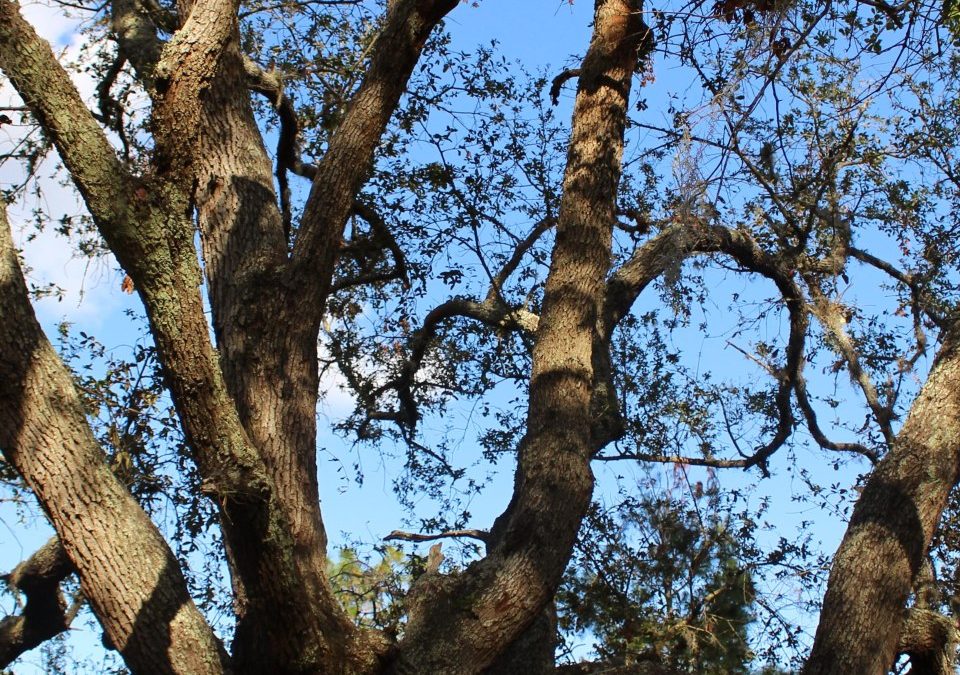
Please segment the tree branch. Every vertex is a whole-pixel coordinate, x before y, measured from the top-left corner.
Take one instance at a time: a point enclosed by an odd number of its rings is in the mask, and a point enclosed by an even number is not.
[[[686,258],[695,253],[722,253],[731,257],[745,269],[770,279],[777,287],[788,311],[790,326],[785,363],[782,368],[771,368],[770,372],[779,383],[775,400],[778,420],[772,439],[742,460],[728,460],[667,457],[657,459],[657,455],[633,454],[632,458],[648,461],[679,461],[696,464],[707,462],[706,466],[757,467],[767,476],[766,463],[769,457],[786,442],[792,430],[791,392],[802,370],[804,345],[807,328],[807,312],[801,291],[793,280],[791,271],[762,249],[750,235],[740,230],[685,219],[669,227],[640,247],[611,277],[607,284],[600,332],[606,340],[646,286],[670,267],[681,265]]]
[[[595,5],[594,34],[581,68],[555,243],[534,345],[527,433],[518,450],[518,466],[512,502],[493,525],[488,555],[459,575],[429,579],[433,603],[412,606],[395,669],[399,672],[435,672],[437,663],[469,663],[477,672],[486,668],[539,617],[555,593],[590,501],[593,484],[590,462],[594,449],[590,417],[594,376],[592,359],[611,252],[612,234],[630,87],[642,36],[646,33],[638,0],[599,0]]]
[[[160,174],[168,176],[186,189],[191,190],[194,173],[189,168],[199,150],[198,138],[203,118],[203,96],[214,77],[225,47],[236,34],[238,0],[195,0],[183,25],[163,47],[159,60],[153,72],[156,93],[153,113],[155,146],[154,163]]]
[[[70,374],[42,332],[31,307],[4,210],[0,208],[0,356],[0,448],[41,502],[79,576],[82,588],[112,643],[119,648],[133,671],[165,673],[223,673],[225,661],[220,644],[190,598],[179,565],[157,529],[112,471],[90,428]]]
[[[23,592],[27,600],[20,615],[11,615],[0,620],[0,668],[5,668],[23,653],[36,647],[67,629],[72,619],[67,613],[67,608],[58,585],[72,573],[74,569],[58,539],[54,537],[9,573],[0,577],[11,590]]]
[[[113,0],[110,5],[112,28],[119,44],[120,56],[131,63],[140,82],[149,95],[154,95],[154,71],[161,57],[164,44],[157,34],[156,26],[139,0]]]
[[[57,149],[93,216],[99,220],[117,223],[125,230],[128,225],[125,211],[130,195],[127,175],[105,135],[77,91],[68,75],[57,61],[49,46],[21,16],[14,0],[0,0],[0,66]]]
[[[879,455],[874,451],[858,443],[838,442],[831,441],[820,428],[816,414],[810,402],[804,378],[801,376],[796,378],[794,387],[797,398],[798,404],[803,414],[808,429],[814,439],[821,448],[835,451],[854,452],[862,455],[875,465],[879,460]]]
[[[286,93],[281,74],[276,70],[266,71],[248,57],[244,56],[243,61],[248,87],[267,98],[277,113],[280,126],[277,143],[275,172],[280,190],[280,201],[285,237],[289,239],[292,226],[291,200],[287,171],[313,180],[317,172],[316,167],[302,161],[300,154],[299,121],[293,101]]]
[[[436,534],[427,534],[411,533],[398,530],[394,530],[383,538],[384,541],[399,540],[406,541],[419,542],[432,541],[447,538],[472,538],[487,544],[489,537],[489,533],[485,531],[476,529],[463,529],[461,530],[452,530],[443,532]]]
[[[429,35],[442,18],[458,4],[458,0],[397,0],[389,3],[382,31],[371,49],[370,64],[362,84],[350,102],[343,120],[329,141],[328,149],[319,163],[293,248],[291,278],[299,280],[297,294],[305,316],[310,318],[310,323],[319,327],[344,227],[353,206],[355,196],[371,170],[374,151],[397,105]]]
[[[445,302],[431,310],[425,318],[422,327],[413,334],[408,342],[409,355],[402,368],[400,375],[374,392],[374,399],[390,388],[397,392],[399,409],[388,416],[402,426],[408,436],[414,429],[419,417],[413,393],[414,382],[430,344],[436,336],[439,327],[443,322],[458,317],[473,319],[495,330],[517,330],[532,334],[536,331],[539,319],[535,314],[523,309],[514,309],[492,300],[481,302],[465,298],[455,298]]]
[[[557,105],[559,102],[559,98],[560,92],[564,84],[571,79],[580,76],[581,72],[579,68],[565,70],[553,79],[549,92],[550,98],[553,105]]]

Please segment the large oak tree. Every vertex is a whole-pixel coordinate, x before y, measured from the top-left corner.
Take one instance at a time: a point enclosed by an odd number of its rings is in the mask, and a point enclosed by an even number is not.
[[[74,379],[38,325],[5,215],[0,239],[0,449],[48,515],[58,537],[11,576],[29,598],[22,614],[0,624],[4,663],[63,630],[70,620],[57,585],[73,572],[109,643],[137,673],[510,673],[553,668],[553,601],[592,501],[595,461],[630,460],[767,471],[773,456],[802,427],[828,452],[860,454],[878,462],[867,478],[832,568],[807,673],[886,673],[900,652],[938,673],[952,662],[953,627],[933,603],[909,602],[960,468],[960,354],[953,305],[950,215],[921,211],[887,175],[892,162],[918,157],[937,170],[943,203],[956,195],[950,124],[948,46],[935,59],[926,49],[940,13],[918,5],[720,2],[667,13],[632,0],[596,0],[591,41],[580,64],[552,81],[555,100],[569,80],[577,82],[569,133],[561,137],[531,133],[506,154],[489,129],[474,130],[472,153],[460,164],[443,156],[452,131],[430,135],[442,159],[420,168],[408,202],[390,197],[404,187],[388,180],[395,117],[408,130],[445,105],[438,88],[482,99],[497,88],[436,80],[423,92],[410,84],[431,58],[451,57],[436,34],[458,0],[390,0],[357,42],[360,56],[336,86],[306,64],[292,70],[267,65],[265,55],[297,47],[252,39],[249,22],[272,8],[219,0],[114,0],[100,9],[116,58],[105,70],[99,112],[88,108],[61,63],[11,0],[0,0],[0,67],[57,153],[99,232],[141,298],[165,381],[199,478],[197,488],[215,507],[231,578],[235,629],[228,652],[192,598],[180,563],[94,435]],[[374,442],[391,423],[412,452],[439,458],[416,439],[417,424],[430,407],[443,411],[430,379],[444,370],[430,357],[451,325],[461,326],[462,346],[472,338],[461,321],[504,344],[477,380],[505,370],[527,398],[517,434],[497,437],[517,455],[510,505],[479,537],[485,553],[462,570],[443,574],[434,559],[406,593],[401,635],[359,627],[348,617],[328,578],[327,543],[317,479],[318,362],[328,358],[341,368],[359,400],[351,431]],[[766,421],[756,445],[725,459],[706,441],[697,456],[654,445],[637,401],[654,388],[656,372],[638,378],[622,337],[638,329],[637,298],[658,279],[684,299],[677,271],[688,261],[715,261],[770,285],[786,336],[781,347],[755,350],[773,386],[742,408]],[[328,313],[349,325],[363,301],[384,308],[397,288],[410,290],[407,256],[452,254],[409,221],[445,211],[467,228],[440,243],[474,240],[480,262],[484,226],[499,236],[485,296],[456,293],[423,314],[395,319],[401,338],[366,351],[349,343],[358,334],[325,328]],[[919,355],[937,330],[937,356],[902,425],[896,418],[906,404],[873,380],[884,368],[906,374],[920,357],[890,356],[848,327],[856,313],[844,303],[840,282],[854,264],[883,272],[897,291]],[[643,164],[661,199],[655,207],[622,168],[634,86],[672,57],[696,74],[721,133],[704,139],[693,109],[677,110],[677,124],[649,130],[663,141]],[[815,349],[831,353],[862,396],[869,418],[859,439],[835,442],[821,427],[803,370]],[[836,73],[888,43],[902,52],[873,93],[917,85],[899,104],[917,116],[871,137],[865,130],[870,100]],[[521,232],[485,194],[511,192],[468,173],[484,163],[516,162],[543,199],[523,214],[535,224]],[[868,250],[857,233],[880,221],[904,241],[920,232],[940,255],[905,271]],[[673,192],[656,186],[654,157],[675,150],[690,163],[693,144],[717,149],[716,176],[690,172]],[[150,105],[142,126],[128,128],[110,93],[126,78]],[[780,86],[805,117],[780,110],[760,121],[759,102],[779,99]],[[290,98],[291,79],[322,89],[311,111]],[[342,0],[273,8],[309,12],[319,26]],[[555,145],[567,148],[558,186],[544,178]],[[277,115],[277,153],[267,151],[261,123]],[[830,62],[831,30],[850,37],[848,46]],[[309,190],[295,206],[289,179],[308,180]],[[436,276],[456,289],[464,271],[453,266]],[[938,123],[937,146],[917,138]],[[632,663],[617,672],[652,672],[655,666]],[[490,66],[487,55],[473,66],[478,81]],[[718,33],[730,50],[711,53]],[[320,134],[306,144],[308,121]]]

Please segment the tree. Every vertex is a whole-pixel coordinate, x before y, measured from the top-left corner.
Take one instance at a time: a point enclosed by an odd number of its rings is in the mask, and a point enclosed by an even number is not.
[[[546,671],[553,668],[553,601],[592,503],[594,462],[623,460],[768,471],[773,457],[803,425],[819,448],[879,460],[866,481],[832,572],[806,673],[886,673],[900,651],[919,662],[954,642],[907,639],[944,624],[936,606],[907,605],[958,471],[955,303],[953,109],[952,47],[931,53],[940,8],[870,2],[859,4],[728,2],[646,13],[636,0],[596,0],[592,40],[581,63],[552,81],[555,101],[573,78],[578,86],[568,135],[558,132],[539,85],[524,90],[483,50],[473,62],[449,50],[437,28],[457,0],[389,0],[380,12],[351,0],[272,5],[205,0],[172,4],[118,0],[93,10],[107,43],[98,113],[89,110],[54,54],[9,0],[0,0],[0,66],[59,155],[98,232],[142,300],[157,358],[196,473],[195,488],[214,510],[230,572],[235,629],[227,651],[193,597],[184,567],[146,512],[120,436],[96,438],[75,379],[39,328],[5,217],[0,230],[0,446],[8,463],[38,498],[58,537],[11,578],[29,599],[4,636],[7,660],[64,629],[70,619],[58,583],[75,571],[84,597],[131,671],[153,673],[425,673]],[[486,552],[461,570],[443,570],[437,548],[402,600],[405,618],[399,635],[356,624],[332,585],[316,475],[318,361],[342,371],[359,403],[344,429],[373,444],[393,434],[406,445],[411,479],[429,486],[464,477],[441,442],[421,443],[416,430],[426,415],[441,415],[457,392],[480,397],[505,380],[527,399],[521,416],[504,413],[483,440],[492,457],[508,449],[517,459],[511,503],[487,531],[462,532],[460,515],[448,512],[431,525],[480,539]],[[757,339],[748,354],[770,378],[767,384],[733,387],[692,376],[663,335],[689,322],[711,265],[766,280],[776,295],[754,316],[784,326],[783,344]],[[832,399],[810,395],[803,367],[829,359],[861,393],[868,418],[853,441],[832,441],[817,419]],[[631,118],[631,91],[638,72],[649,82],[664,57],[697,75],[702,102],[666,106],[672,123],[658,126]],[[419,128],[457,96],[490,108],[489,126],[425,132],[438,157],[422,163],[409,149]],[[880,319],[844,301],[842,283],[854,262],[890,277],[894,309]],[[901,54],[864,96],[853,81],[855,64],[894,48]],[[902,248],[904,269],[873,253],[859,236],[874,226]],[[917,368],[933,329],[942,345],[915,401],[907,378]],[[623,171],[627,127],[648,129],[658,142]],[[639,311],[638,299],[656,281],[674,314],[667,319]],[[751,578],[732,559],[712,572],[717,590]],[[882,121],[872,98],[893,91],[911,93],[888,104],[911,114]],[[258,32],[286,16],[296,38],[259,39]],[[387,317],[373,335],[356,327],[365,305]],[[276,115],[278,145],[272,162],[259,123]],[[750,589],[716,615],[743,622]],[[432,57],[457,76],[413,80]],[[417,304],[445,285],[449,296],[420,317]],[[287,181],[290,173],[310,180],[302,204]],[[137,93],[150,104],[148,120],[128,114]],[[341,39],[308,54],[304,47],[337,30]],[[890,169],[917,161],[917,177],[899,178]],[[479,269],[486,293],[461,292]],[[473,270],[454,261],[462,249],[477,255]],[[201,287],[209,300],[214,338],[210,336]],[[677,181],[658,181],[672,160]],[[432,260],[443,256],[452,262],[437,273]],[[509,114],[534,109],[532,123]],[[742,627],[722,639],[740,642]],[[565,146],[565,163],[550,152]]]

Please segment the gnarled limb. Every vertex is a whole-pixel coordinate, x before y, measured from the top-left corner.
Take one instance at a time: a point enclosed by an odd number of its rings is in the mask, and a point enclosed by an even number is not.
[[[792,273],[785,265],[763,250],[750,235],[742,231],[700,222],[695,219],[687,219],[668,228],[644,244],[611,277],[607,284],[599,332],[606,341],[643,290],[667,269],[680,264],[691,255],[698,253],[722,253],[731,257],[746,270],[762,275],[775,283],[788,311],[790,328],[784,367],[770,369],[771,374],[779,382],[775,399],[778,418],[773,436],[749,455],[738,460],[654,455],[641,453],[621,453],[615,456],[597,456],[602,460],[631,459],[731,468],[735,467],[746,468],[756,466],[766,473],[766,464],[770,456],[785,443],[791,433],[794,419],[791,404],[792,391],[802,375],[804,345],[808,323],[806,306],[802,293],[792,277]]]
[[[0,668],[5,668],[23,653],[36,647],[67,629],[72,620],[59,587],[61,582],[75,571],[58,538],[54,537],[27,559],[2,578],[10,589],[21,592],[27,598],[21,614],[8,616],[0,620]]]

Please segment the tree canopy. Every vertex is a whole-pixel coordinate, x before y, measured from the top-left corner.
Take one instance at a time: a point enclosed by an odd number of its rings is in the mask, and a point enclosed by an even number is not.
[[[859,1],[547,2],[583,17],[583,37],[564,62],[531,66],[452,27],[496,0],[164,0],[54,1],[76,19],[76,49],[50,48],[17,0],[0,0],[0,66],[11,98],[0,109],[2,196],[15,218],[0,209],[0,475],[11,510],[39,507],[56,535],[3,577],[18,606],[0,622],[0,665],[44,644],[50,669],[64,669],[56,637],[87,615],[100,624],[108,666],[136,673],[866,673],[953,673],[960,576],[956,483],[960,477],[960,345],[957,230],[960,31],[956,3]],[[32,275],[15,244],[53,230],[84,256],[116,266],[117,286],[139,300],[125,319],[137,340],[128,351],[66,323],[45,333],[34,309],[59,288]],[[332,433],[345,441],[338,466],[360,483],[376,464],[402,508],[387,530],[327,537],[322,488],[337,469],[321,446]],[[49,208],[50,172],[74,191],[76,214]],[[820,544],[829,518],[847,529],[836,553]],[[350,411],[323,415],[325,399],[347,395]],[[496,512],[477,517],[475,504],[500,498]]]

